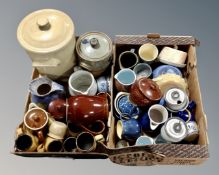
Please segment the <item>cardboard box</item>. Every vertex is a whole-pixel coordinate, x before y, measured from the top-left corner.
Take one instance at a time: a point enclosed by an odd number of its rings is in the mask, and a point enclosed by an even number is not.
[[[197,70],[196,46],[200,44],[193,36],[161,36],[158,34],[149,34],[147,35],[118,35],[115,37],[113,53],[113,60],[111,68],[111,74],[113,78],[118,66],[118,56],[122,51],[129,50],[132,48],[138,49],[142,44],[149,43],[155,44],[159,49],[165,46],[172,46],[177,45],[179,49],[188,52],[188,57],[186,62],[187,66],[182,70],[187,79],[189,88],[189,96],[190,100],[194,100],[197,104],[195,115],[200,132],[199,133],[198,144],[159,144],[144,146],[134,146],[118,149],[115,148],[116,137],[115,130],[115,124],[116,120],[113,116],[113,101],[116,94],[112,78],[111,108],[108,124],[108,133],[106,146],[98,142],[95,152],[86,153],[72,152],[73,153],[65,152],[46,152],[42,153],[34,152],[20,152],[14,151],[13,153],[20,156],[35,157],[60,157],[83,158],[109,158],[112,162],[123,165],[128,165],[132,166],[137,165],[155,165],[157,164],[162,165],[166,164],[183,165],[193,165],[203,163],[209,156],[208,147],[207,124],[206,116],[204,112],[199,84]],[[30,102],[30,95],[29,93],[25,107],[25,112],[27,111],[27,107]],[[33,79],[39,76],[37,70],[33,71],[32,79]]]

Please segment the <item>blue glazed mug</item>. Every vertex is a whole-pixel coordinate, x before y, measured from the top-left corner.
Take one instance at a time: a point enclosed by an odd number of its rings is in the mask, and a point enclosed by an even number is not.
[[[132,118],[128,120],[118,120],[116,127],[116,129],[117,135],[119,139],[125,139],[131,141],[135,141],[141,134],[141,128],[139,123],[137,119]]]
[[[121,114],[126,114],[132,118],[138,118],[139,114],[140,114],[140,110],[139,107],[129,101],[129,93],[119,92],[116,97],[114,102],[114,106],[119,116],[121,116]]]
[[[195,121],[195,117],[194,114],[192,114],[187,108],[186,110],[177,112],[177,116],[182,119],[186,122],[193,121]]]
[[[146,131],[150,130],[150,120],[147,112],[146,112],[141,116],[139,118],[139,123],[142,129]]]
[[[31,94],[31,101],[34,103],[38,103],[43,104],[47,109],[48,104],[53,100],[60,98],[65,98],[65,91],[63,86],[57,83],[46,77],[40,77],[31,81],[29,85],[29,90]]]

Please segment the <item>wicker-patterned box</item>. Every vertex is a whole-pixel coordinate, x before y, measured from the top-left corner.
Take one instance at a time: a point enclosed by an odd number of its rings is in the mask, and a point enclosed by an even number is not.
[[[164,46],[175,46],[177,45],[179,49],[187,52],[188,56],[185,69],[183,67],[183,73],[188,82],[189,92],[189,96],[190,100],[196,101],[197,105],[195,116],[200,130],[199,135],[199,139],[197,144],[159,144],[144,146],[134,146],[120,149],[110,154],[109,158],[115,163],[126,165],[144,165],[167,164],[173,164],[190,165],[197,164],[201,163],[209,157],[208,148],[207,125],[206,115],[203,110],[202,100],[201,95],[198,78],[197,69],[196,64],[197,66],[196,50],[195,46],[199,45],[198,40],[191,36],[161,36],[158,34],[149,34],[147,35],[117,35],[114,42],[115,46],[115,61],[114,63],[115,67],[114,71],[118,70],[118,55],[122,52],[126,50],[134,49],[138,50],[141,45],[147,43],[151,43],[157,46],[159,50]],[[116,139],[115,132],[115,119],[113,118],[111,123],[110,148],[114,148]],[[113,100],[116,95],[114,91],[113,96]]]
[[[193,36],[161,36],[158,34],[149,34],[147,35],[117,35],[114,40],[113,61],[111,65],[111,69],[109,68],[112,77],[114,76],[114,72],[118,69],[118,56],[122,51],[134,48],[138,49],[142,44],[149,43],[155,44],[158,48],[162,48],[162,46],[177,46],[188,53],[187,65],[183,70],[185,76],[188,80],[190,99],[196,101],[197,105],[195,116],[200,130],[198,142],[197,144],[159,144],[144,146],[132,146],[119,149],[115,148],[116,137],[115,130],[115,119],[113,116],[113,101],[115,97],[115,90],[112,78],[111,83],[112,88],[111,101],[111,111],[109,117],[106,144],[98,143],[97,148],[94,152],[87,153],[73,152],[72,153],[66,152],[45,152],[41,153],[35,152],[23,152],[13,151],[13,154],[28,157],[59,157],[82,158],[84,159],[89,158],[93,159],[100,158],[109,158],[112,162],[123,165],[128,165],[132,166],[137,165],[175,164],[182,165],[193,165],[201,163],[209,157],[208,147],[207,124],[206,116],[203,110],[201,95],[198,79],[197,68],[196,47],[199,43]],[[25,112],[27,111],[30,100],[30,95],[29,93],[25,107]],[[32,76],[33,79],[39,76],[38,71],[34,69]]]

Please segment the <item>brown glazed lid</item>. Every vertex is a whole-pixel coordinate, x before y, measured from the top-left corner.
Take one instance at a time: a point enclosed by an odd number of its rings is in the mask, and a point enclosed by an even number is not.
[[[40,52],[47,53],[53,51],[55,51],[65,46],[72,38],[74,34],[74,26],[73,22],[69,16],[62,12],[57,10],[51,9],[43,9],[34,12],[26,16],[20,23],[17,30],[17,36],[18,40],[22,46],[23,47],[27,50],[34,52]]]
[[[138,85],[138,87],[142,94],[147,98],[152,101],[156,101],[161,99],[162,95],[161,91],[160,91],[159,87],[153,80],[145,78],[140,78],[142,79],[139,79],[137,83]]]
[[[34,108],[30,110],[25,114],[24,118],[24,122],[25,126],[32,130],[37,130],[41,129],[47,124],[48,120],[48,116],[46,112],[42,109],[38,108]]]

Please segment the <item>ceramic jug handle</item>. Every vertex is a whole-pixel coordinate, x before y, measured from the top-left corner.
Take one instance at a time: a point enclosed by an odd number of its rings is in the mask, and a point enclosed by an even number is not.
[[[39,61],[41,62],[37,61],[33,61],[32,64],[33,67],[57,67],[60,63],[61,62],[57,59],[55,58],[51,58],[46,61]]]
[[[34,103],[30,103],[28,107],[29,110],[35,108],[39,108],[39,106],[38,105]]]
[[[95,122],[96,124],[99,123],[101,127],[99,128],[102,128],[98,131],[94,131],[81,124],[80,127],[86,131],[94,135],[98,135],[103,133],[105,129],[105,123],[103,121],[99,120],[98,120]]]
[[[41,130],[37,132],[37,135],[40,142],[44,142],[44,136],[42,130]]]
[[[138,107],[137,106],[133,108],[131,112],[132,116],[132,118],[133,118],[137,119],[139,114],[140,114],[140,111]]]
[[[128,119],[132,118],[128,113],[124,113],[120,115],[119,118],[119,119],[123,121],[126,120],[130,120]]]

